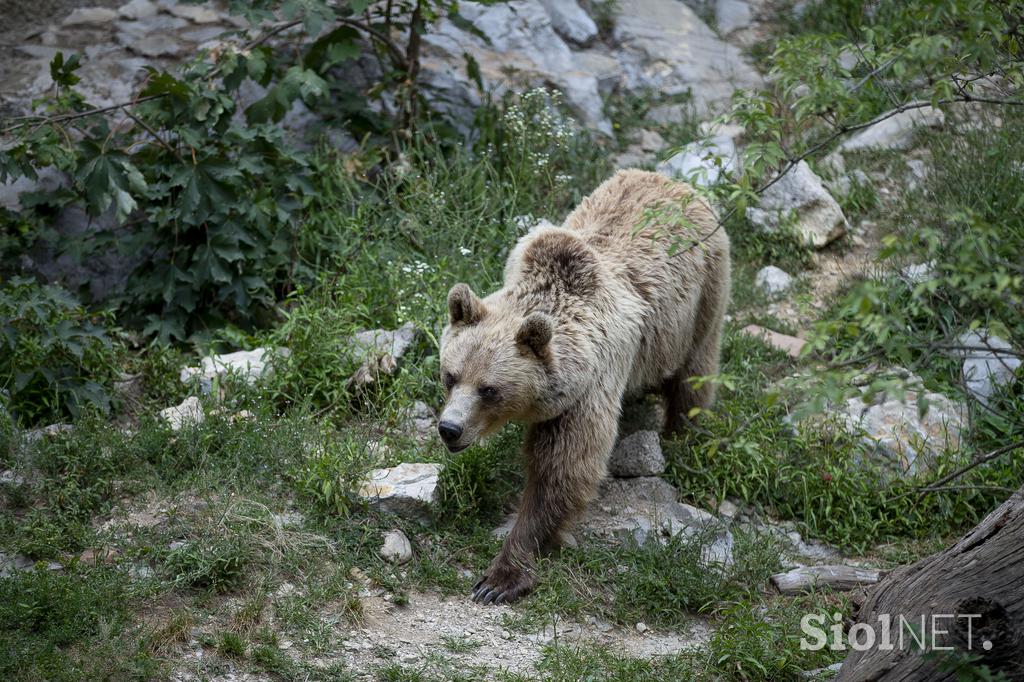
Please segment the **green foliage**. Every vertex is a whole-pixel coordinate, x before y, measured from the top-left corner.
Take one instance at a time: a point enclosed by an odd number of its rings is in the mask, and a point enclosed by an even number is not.
[[[165,561],[165,566],[174,584],[222,592],[232,590],[240,585],[250,556],[250,548],[237,537],[211,540],[188,542],[170,552]]]
[[[123,577],[110,570],[94,570],[66,573],[50,571],[41,567],[0,579],[0,641],[4,654],[0,659],[0,675],[6,680],[16,680],[141,679],[159,675],[155,662],[132,643],[128,611],[134,604]],[[99,655],[95,658],[83,653],[92,649]]]
[[[334,514],[345,516],[360,504],[356,495],[357,491],[367,472],[377,461],[373,451],[362,439],[366,434],[349,434],[348,438],[321,439],[315,444],[307,444],[313,450],[301,463],[292,474],[295,488],[301,498],[311,503],[316,510],[325,515]]]
[[[74,90],[79,58],[58,53],[50,66],[57,94],[43,103],[46,116],[4,129],[19,136],[0,156],[0,182],[21,176],[34,178],[39,169],[52,167],[72,178],[72,187],[44,199],[51,209],[78,202],[94,216],[110,216],[119,226],[57,246],[79,257],[112,248],[143,257],[119,303],[127,321],[164,340],[182,340],[226,321],[249,326],[260,323],[296,270],[295,241],[303,208],[315,192],[307,156],[297,150],[278,124],[296,103],[312,107],[331,98],[345,115],[340,123],[361,137],[413,126],[422,100],[416,88],[419,37],[427,22],[455,8],[445,1],[379,6],[363,18],[366,3],[251,1],[231,3],[255,22],[283,20],[300,25],[311,41],[294,52],[275,53],[263,40],[289,25],[271,26],[267,35],[239,48],[200,54],[177,75],[152,68],[136,100],[122,108],[90,112],[82,95]],[[391,64],[371,90],[373,96],[398,105],[396,121],[375,120],[368,105],[369,95],[326,80],[332,68],[367,52]],[[266,94],[241,112],[238,102],[241,86],[264,87]],[[23,242],[32,239],[32,221],[12,216],[12,226]],[[407,31],[410,46],[403,53],[388,36],[394,31]],[[114,111],[128,115],[129,124],[114,120]],[[321,36],[321,28],[337,25]]]
[[[108,317],[88,314],[70,294],[56,286],[39,286],[30,280],[15,278],[0,289],[0,400],[18,421],[29,426],[79,416],[88,406],[108,411],[111,401],[109,390],[117,368],[119,348],[107,334]]]
[[[441,519],[457,524],[466,524],[498,520],[506,503],[521,488],[522,472],[519,453],[522,432],[512,427],[506,427],[501,433],[482,444],[450,456],[442,473],[439,485],[438,515]]]

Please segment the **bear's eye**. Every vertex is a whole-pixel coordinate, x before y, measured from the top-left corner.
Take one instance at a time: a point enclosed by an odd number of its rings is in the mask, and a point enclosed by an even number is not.
[[[456,377],[451,373],[446,371],[443,375],[443,382],[445,389],[450,391],[457,382]]]
[[[483,386],[478,389],[478,393],[483,400],[493,401],[498,397],[498,393],[497,389],[492,386]]]

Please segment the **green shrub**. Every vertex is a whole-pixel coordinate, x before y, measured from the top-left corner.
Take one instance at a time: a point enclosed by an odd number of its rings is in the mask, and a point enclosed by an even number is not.
[[[108,412],[111,402],[109,390],[117,370],[120,348],[109,336],[106,327],[110,320],[106,315],[89,315],[70,294],[57,286],[40,286],[30,280],[17,278],[8,282],[0,291],[0,400],[19,422],[25,425],[33,425],[77,417],[90,406]]]

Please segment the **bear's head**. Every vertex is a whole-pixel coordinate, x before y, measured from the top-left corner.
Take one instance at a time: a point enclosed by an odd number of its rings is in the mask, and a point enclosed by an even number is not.
[[[456,284],[448,294],[449,321],[441,340],[441,378],[448,397],[438,423],[438,430],[449,451],[456,452],[497,431],[510,420],[533,421],[537,402],[546,384],[551,362],[551,342],[554,330],[553,319],[543,312],[533,312],[525,316],[508,310],[498,302],[489,305],[476,296],[466,284]]]

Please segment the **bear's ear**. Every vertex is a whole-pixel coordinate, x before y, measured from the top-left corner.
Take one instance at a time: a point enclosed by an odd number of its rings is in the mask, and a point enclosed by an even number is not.
[[[483,302],[476,296],[466,284],[460,282],[452,288],[448,295],[449,322],[453,325],[459,324],[472,325],[480,321],[486,312]]]
[[[543,356],[553,335],[553,321],[547,314],[535,312],[530,314],[525,318],[516,334],[516,342],[527,347],[538,356]]]

